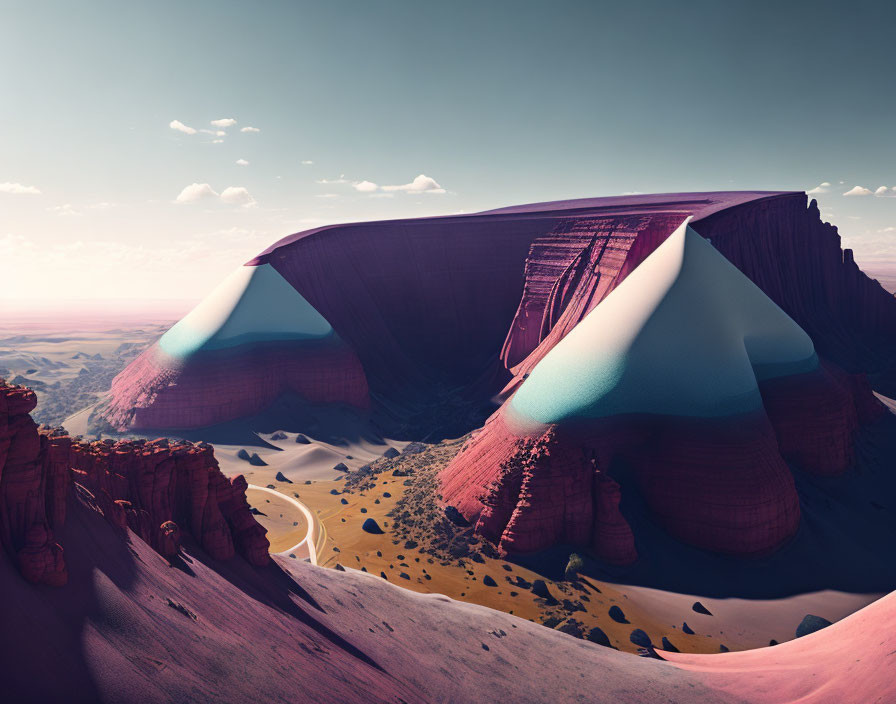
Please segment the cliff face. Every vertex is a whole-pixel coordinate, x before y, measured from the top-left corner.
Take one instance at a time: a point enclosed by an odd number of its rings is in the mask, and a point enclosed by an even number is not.
[[[547,292],[546,273],[553,274],[552,299],[569,301],[549,331],[550,297],[529,295],[532,310],[541,299],[542,331],[540,342],[519,325],[511,331],[504,353],[523,354],[526,342],[533,350],[515,368],[514,394],[441,474],[443,496],[506,552],[529,552],[562,542],[591,546],[594,553],[615,561],[632,561],[637,553],[610,545],[595,529],[625,522],[582,475],[588,457],[600,477],[622,464],[627,467],[657,522],[678,538],[704,549],[735,554],[756,554],[775,549],[795,534],[799,523],[799,499],[785,459],[810,474],[843,474],[854,462],[854,433],[883,412],[863,374],[851,374],[830,363],[819,364],[811,338],[769,299],[770,292],[786,302],[790,287],[771,277],[760,290],[690,226],[681,226],[634,265],[614,267],[611,289],[598,273],[601,259],[595,256],[594,240],[570,236],[565,243],[578,242],[575,255],[559,247],[533,246],[527,273],[534,282],[527,290]],[[805,306],[796,311],[809,321],[829,316],[833,325],[815,334],[829,351],[841,327],[872,329],[878,319]],[[758,209],[758,223],[748,224],[759,240],[770,238],[777,208],[789,212],[793,199],[782,197],[733,209]],[[883,317],[888,311],[885,298],[876,301]],[[513,470],[522,454],[526,471]],[[551,450],[540,445],[550,435]],[[874,292],[874,281],[862,285]]]
[[[77,443],[61,430],[39,429],[29,415],[37,403],[32,391],[0,382],[0,542],[28,581],[61,586],[68,578],[63,549],[53,535],[65,523],[67,502],[75,481],[86,491],[109,522],[121,528],[129,528],[164,557],[171,559],[179,552],[183,533],[190,533],[212,558],[226,560],[238,552],[253,565],[262,566],[268,563],[268,542],[263,528],[254,520],[245,497],[246,481],[241,475],[230,481],[220,472],[210,444],[168,443],[166,440]]]

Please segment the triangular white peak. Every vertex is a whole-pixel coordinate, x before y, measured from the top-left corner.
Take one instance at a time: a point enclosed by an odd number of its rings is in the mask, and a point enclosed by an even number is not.
[[[761,408],[757,380],[811,371],[819,365],[812,341],[802,329],[738,269],[689,226],[687,220],[538,363],[511,401],[511,408],[525,418],[543,423],[634,413],[705,417],[732,415]]]
[[[257,266],[241,266],[230,275],[188,314],[165,333],[159,342],[161,349],[169,355],[182,358],[199,351],[222,349],[246,343],[274,340],[320,339],[333,334],[333,329],[314,307],[269,264]]]

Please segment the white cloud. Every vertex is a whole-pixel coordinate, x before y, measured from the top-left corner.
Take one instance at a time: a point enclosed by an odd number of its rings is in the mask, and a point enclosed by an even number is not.
[[[245,187],[239,186],[229,186],[222,191],[220,195],[221,200],[226,203],[236,205],[240,205],[246,207],[251,207],[257,203]]]
[[[826,182],[822,182],[817,186],[807,191],[807,194],[812,195],[823,194],[829,192],[832,183]]]
[[[220,119],[212,120],[210,124],[217,127],[224,128],[232,126],[238,122],[233,118],[224,118]]]
[[[213,190],[208,183],[199,184],[198,182],[185,187],[177,197],[175,202],[182,203],[194,202],[203,199],[212,197],[216,198],[220,195]]]
[[[315,163],[311,160],[304,160],[300,162],[303,165],[312,165]]]
[[[356,191],[367,193],[375,192],[378,188],[377,184],[370,181],[365,180],[360,182],[352,184]]]
[[[240,129],[240,131],[244,133],[257,133],[261,131],[260,129],[252,126],[247,126]]]
[[[224,142],[224,140],[222,139],[216,139],[211,141],[214,144],[220,144]]]
[[[864,187],[860,186],[856,186],[851,189],[843,194],[845,196],[867,196],[872,195],[872,191]]]
[[[880,186],[875,190],[874,195],[878,196],[882,196],[888,193],[889,189],[888,187],[884,186]]]
[[[197,130],[194,128],[186,125],[178,120],[173,120],[169,123],[169,127],[174,130],[182,132],[189,135],[197,134]]]
[[[342,173],[337,179],[325,179],[316,180],[315,183],[322,184],[329,184],[327,185],[336,184],[345,184],[349,182]]]
[[[891,226],[878,230],[879,233],[881,233],[896,232],[896,227],[892,226]]]
[[[207,183],[193,183],[183,189],[176,199],[176,203],[189,203],[209,199],[218,199],[222,202],[232,205],[240,205],[246,207],[254,206],[256,202],[245,187],[239,186],[230,186],[226,188],[219,194]]]
[[[433,179],[423,174],[419,174],[411,183],[400,185],[392,185],[382,186],[382,191],[399,191],[411,193],[418,193],[443,194],[447,192]]]
[[[242,166],[246,166],[250,163],[246,160],[241,158],[235,161],[236,164]]]
[[[76,210],[71,204],[67,203],[60,206],[53,206],[46,209],[50,212],[54,212],[61,216],[72,215],[77,216],[82,214],[81,212]]]
[[[0,193],[5,193],[17,195],[40,195],[41,191],[37,188],[33,186],[26,186],[19,183],[5,182],[0,183]]]

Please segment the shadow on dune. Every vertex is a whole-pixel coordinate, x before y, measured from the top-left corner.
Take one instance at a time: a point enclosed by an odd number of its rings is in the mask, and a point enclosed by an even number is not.
[[[81,499],[76,485],[69,495],[65,525],[56,531],[56,537],[64,547],[69,576],[68,584],[60,588],[30,585],[22,579],[10,560],[0,560],[3,588],[3,636],[4,694],[11,701],[51,701],[94,702],[101,698],[95,681],[93,657],[87,651],[87,632],[92,629],[126,629],[126,617],[103,592],[128,592],[133,585],[136,573],[136,555],[120,531],[109,525],[99,513],[81,504],[81,500],[90,501],[86,494]],[[64,662],[64,676],[58,676],[59,663]]]
[[[254,415],[228,422],[196,429],[163,429],[147,431],[142,436],[180,438],[195,442],[203,441],[215,444],[279,449],[259,436],[277,431],[306,434],[318,441],[338,446],[365,442],[376,445],[386,445],[384,438],[402,441],[438,442],[444,439],[459,437],[482,425],[495,408],[492,402],[468,397],[462,390],[444,388],[420,397],[428,400],[396,405],[375,396],[371,411],[363,411],[340,404],[320,405],[311,404],[292,393],[282,394],[267,408]]]
[[[896,532],[896,415],[888,415],[860,432],[857,438],[857,463],[841,477],[815,477],[791,466],[799,495],[802,517],[798,532],[784,547],[770,555],[748,558],[719,555],[687,546],[668,535],[652,518],[635,483],[621,464],[613,467],[613,474],[623,487],[622,510],[634,530],[640,560],[628,568],[615,567],[584,555],[581,548],[565,544],[536,555],[516,557],[515,561],[551,577],[561,578],[571,551],[582,555],[586,563],[584,574],[606,581],[719,598],[730,597],[768,599],[827,589],[864,594],[896,590],[896,561],[891,559]]]

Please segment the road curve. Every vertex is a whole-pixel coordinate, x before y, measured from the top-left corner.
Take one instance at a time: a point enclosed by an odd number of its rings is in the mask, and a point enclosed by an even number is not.
[[[312,564],[318,564],[317,559],[317,549],[314,539],[314,532],[315,526],[318,520],[314,513],[306,506],[299,501],[282,493],[275,490],[253,484],[249,484],[247,488],[272,494],[289,502],[301,511],[305,517],[308,525],[308,530],[303,540],[288,549],[276,554],[286,556],[295,551],[304,545],[307,546],[310,560]]]

